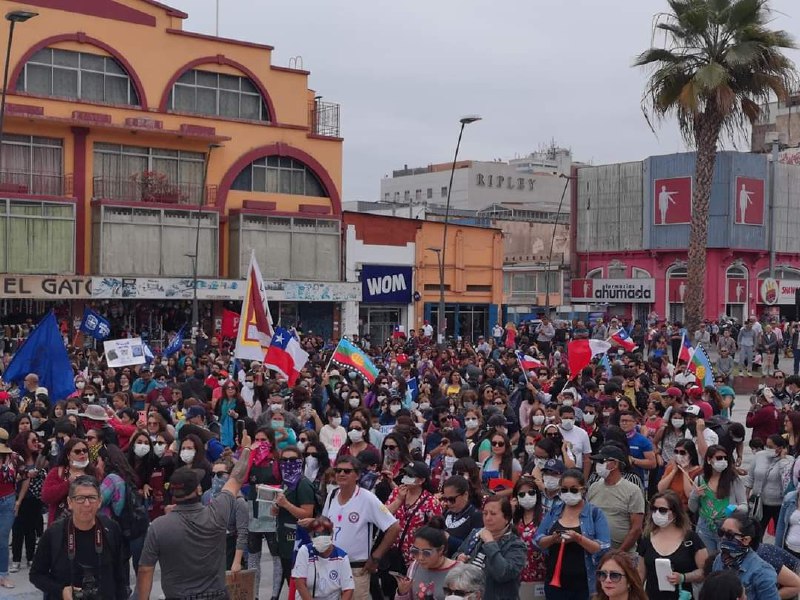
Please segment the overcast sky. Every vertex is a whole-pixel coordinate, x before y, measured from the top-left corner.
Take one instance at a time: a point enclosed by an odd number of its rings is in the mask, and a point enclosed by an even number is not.
[[[572,148],[574,159],[599,164],[630,160],[684,150],[674,122],[665,122],[652,134],[641,113],[640,102],[646,72],[630,67],[634,57],[650,45],[652,16],[668,7],[665,0],[407,0],[391,2],[384,0],[220,0],[220,35],[274,45],[273,64],[287,67],[291,57],[302,56],[304,68],[311,71],[309,86],[327,100],[341,104],[344,145],[344,200],[379,200],[380,178],[398,168],[452,160],[461,115],[479,113],[484,120],[467,127],[459,156],[463,159],[508,159],[531,152],[554,139],[558,145]],[[162,0],[189,13],[186,30],[214,34],[216,0]],[[800,1],[772,0],[776,27],[800,32]],[[791,56],[800,63],[800,52]]]

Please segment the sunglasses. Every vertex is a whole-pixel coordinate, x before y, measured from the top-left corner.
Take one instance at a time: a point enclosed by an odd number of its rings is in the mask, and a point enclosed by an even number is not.
[[[613,583],[617,583],[621,581],[624,576],[624,573],[613,571],[597,570],[597,579],[601,581],[609,580]]]
[[[443,587],[444,594],[449,596],[466,597],[472,593],[474,593],[466,591],[453,589],[448,587]]]
[[[740,539],[745,536],[743,534],[720,528],[718,531],[718,538],[723,539],[729,540]]]
[[[684,456],[688,455],[688,452],[684,450],[675,450],[674,453],[676,455]]]
[[[503,401],[494,401],[493,404],[495,406],[500,406],[505,404],[505,402]]]
[[[88,454],[88,449],[84,448],[73,448],[71,452],[74,454]]]
[[[459,495],[451,497],[442,496],[442,500],[446,503],[451,504],[455,503],[460,496],[460,495],[464,495],[463,494],[459,494]]]
[[[664,515],[670,512],[670,508],[666,507],[655,507],[655,506],[651,508],[652,513],[653,512],[657,512],[660,514]]]
[[[576,486],[571,486],[573,487],[561,487],[560,490],[561,493],[568,493],[577,494],[581,492],[581,488]]]
[[[384,451],[385,450],[393,450],[398,449],[398,446],[396,445],[387,445],[383,446]]]
[[[412,556],[417,556],[422,555],[425,559],[432,557],[437,552],[433,549],[421,549],[415,546],[411,546],[409,551]]]
[[[347,475],[351,473],[355,472],[355,469],[349,468],[335,468],[334,470],[336,474],[343,474]]]
[[[532,491],[525,492],[523,491],[524,492],[520,492],[517,494],[517,498],[520,499],[524,498],[527,496],[534,498],[537,496],[536,492]]]
[[[503,441],[492,441],[491,444],[494,447],[503,447],[505,446],[505,442]]]
[[[230,474],[226,471],[218,471],[213,473],[214,477],[218,478],[222,478],[229,475]]]
[[[545,434],[545,437],[550,438],[556,438],[560,436],[560,434],[556,433],[549,433]]]

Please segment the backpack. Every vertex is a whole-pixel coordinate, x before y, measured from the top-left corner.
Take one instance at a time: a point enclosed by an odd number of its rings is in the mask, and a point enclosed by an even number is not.
[[[139,495],[132,485],[126,482],[125,485],[125,500],[121,514],[114,517],[120,528],[123,538],[127,541],[135,540],[143,536],[146,532],[149,526],[149,516],[148,511],[144,504],[142,496]]]

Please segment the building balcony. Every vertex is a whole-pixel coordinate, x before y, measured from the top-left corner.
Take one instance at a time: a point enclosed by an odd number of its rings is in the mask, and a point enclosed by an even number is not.
[[[16,196],[38,196],[67,197],[72,195],[72,175],[54,174],[45,174],[17,171],[0,171],[0,194],[4,194]]]
[[[323,137],[340,138],[340,105],[336,103],[324,102],[320,100],[316,100],[309,104],[309,121],[312,134]]]
[[[195,183],[173,182],[164,174],[152,172],[144,172],[125,178],[103,177],[94,177],[93,182],[93,199],[98,200],[114,200],[129,203],[149,203],[193,206],[213,206],[216,202],[217,186],[204,186]]]

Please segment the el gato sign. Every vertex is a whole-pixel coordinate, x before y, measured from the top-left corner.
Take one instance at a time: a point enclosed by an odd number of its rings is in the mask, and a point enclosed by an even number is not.
[[[572,280],[572,300],[599,303],[654,303],[655,289],[655,280],[651,278],[643,278],[641,279],[578,279]]]
[[[54,300],[67,299],[87,299],[91,297],[92,283],[92,277],[72,276],[44,276],[22,275],[0,275],[0,297],[7,298],[50,299]]]
[[[767,278],[758,280],[758,301],[760,304],[773,305],[795,305],[795,292],[800,286],[800,280],[791,280]]]

